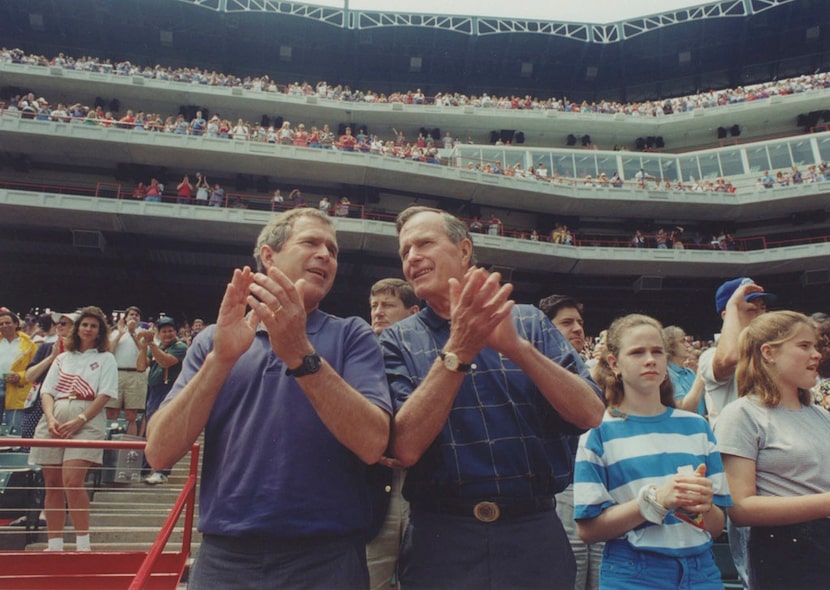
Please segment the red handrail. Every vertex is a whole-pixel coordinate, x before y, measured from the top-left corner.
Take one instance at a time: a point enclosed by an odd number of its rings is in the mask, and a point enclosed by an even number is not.
[[[189,476],[178,498],[149,551],[146,558],[139,569],[133,582],[129,587],[129,590],[142,590],[145,586],[153,571],[154,567],[161,556],[164,548],[174,529],[182,510],[186,507],[182,544],[182,553],[189,553],[191,541],[195,507],[195,494],[199,455],[199,444],[194,444],[191,449]]]
[[[174,589],[180,580],[190,553],[195,512],[195,498],[200,447],[196,442],[191,447],[188,477],[149,551],[65,552],[37,552],[27,551],[3,552],[0,587],[12,580],[15,588],[126,588],[130,590],[150,590],[158,588]],[[112,450],[144,449],[146,441],[105,441],[49,439],[25,439],[10,437],[0,439],[0,447],[15,448],[24,444],[28,447],[81,448]],[[176,552],[163,552],[183,511],[185,515],[181,549]]]

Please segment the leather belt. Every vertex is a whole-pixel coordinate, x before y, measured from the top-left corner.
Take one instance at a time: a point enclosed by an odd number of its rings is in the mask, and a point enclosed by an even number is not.
[[[420,510],[437,514],[443,514],[472,517],[481,522],[488,523],[549,511],[555,508],[555,498],[541,497],[539,498],[499,498],[488,500],[473,500],[455,499],[433,500],[413,503],[412,511]]]
[[[137,372],[139,371],[135,368],[118,368],[118,371]]]

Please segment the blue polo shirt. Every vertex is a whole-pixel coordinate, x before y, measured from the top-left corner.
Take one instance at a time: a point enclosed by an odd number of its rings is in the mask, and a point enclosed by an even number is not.
[[[693,386],[697,374],[692,370],[686,367],[679,366],[670,361],[668,363],[668,373],[674,389],[674,398],[676,402],[680,401],[686,396]],[[706,413],[705,399],[702,395],[696,411],[699,414],[705,417]]]
[[[512,361],[489,348],[484,348],[472,361],[476,366],[463,380],[446,423],[437,437],[417,463],[409,469],[403,495],[412,503],[450,498],[472,499],[549,497],[565,488],[571,480],[574,459],[567,437],[584,431],[563,420],[529,378]],[[449,338],[449,322],[428,308],[385,329],[381,335],[386,370],[395,405],[398,410],[424,379]],[[587,369],[571,345],[540,310],[530,305],[516,305],[511,313],[519,335],[527,339],[546,356],[593,385]]]
[[[369,527],[371,514],[370,498],[365,479],[366,465],[353,453],[336,440],[323,423],[294,378],[285,376],[286,365],[273,353],[266,331],[260,325],[250,349],[239,358],[218,395],[206,426],[200,495],[199,530],[204,533],[233,536],[259,535],[279,540],[315,537],[332,537],[362,534]],[[382,354],[377,339],[366,322],[359,318],[338,318],[316,310],[307,318],[307,334],[316,351],[354,388],[374,404],[391,414],[392,406],[384,373]],[[166,400],[174,398],[194,376],[212,348],[215,326],[211,326],[198,335],[186,356],[181,373]]]

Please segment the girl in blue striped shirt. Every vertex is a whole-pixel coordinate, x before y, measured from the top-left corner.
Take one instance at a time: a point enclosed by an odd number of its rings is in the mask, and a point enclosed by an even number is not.
[[[724,523],[723,508],[732,505],[721,461],[711,429],[700,415],[674,408],[672,385],[667,373],[667,353],[660,323],[648,316],[633,314],[616,320],[609,329],[607,338],[608,362],[615,376],[605,387],[609,407],[600,426],[584,434],[580,441],[575,472],[575,513],[579,534],[586,543],[606,541],[600,575],[600,589],[724,588],[711,551],[712,537],[722,533]]]

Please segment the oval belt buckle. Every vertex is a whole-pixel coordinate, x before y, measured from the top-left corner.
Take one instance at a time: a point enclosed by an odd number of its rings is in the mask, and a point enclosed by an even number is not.
[[[490,523],[496,521],[500,516],[500,511],[499,507],[496,503],[488,501],[483,501],[476,504],[473,509],[473,513],[476,519],[485,523]]]

